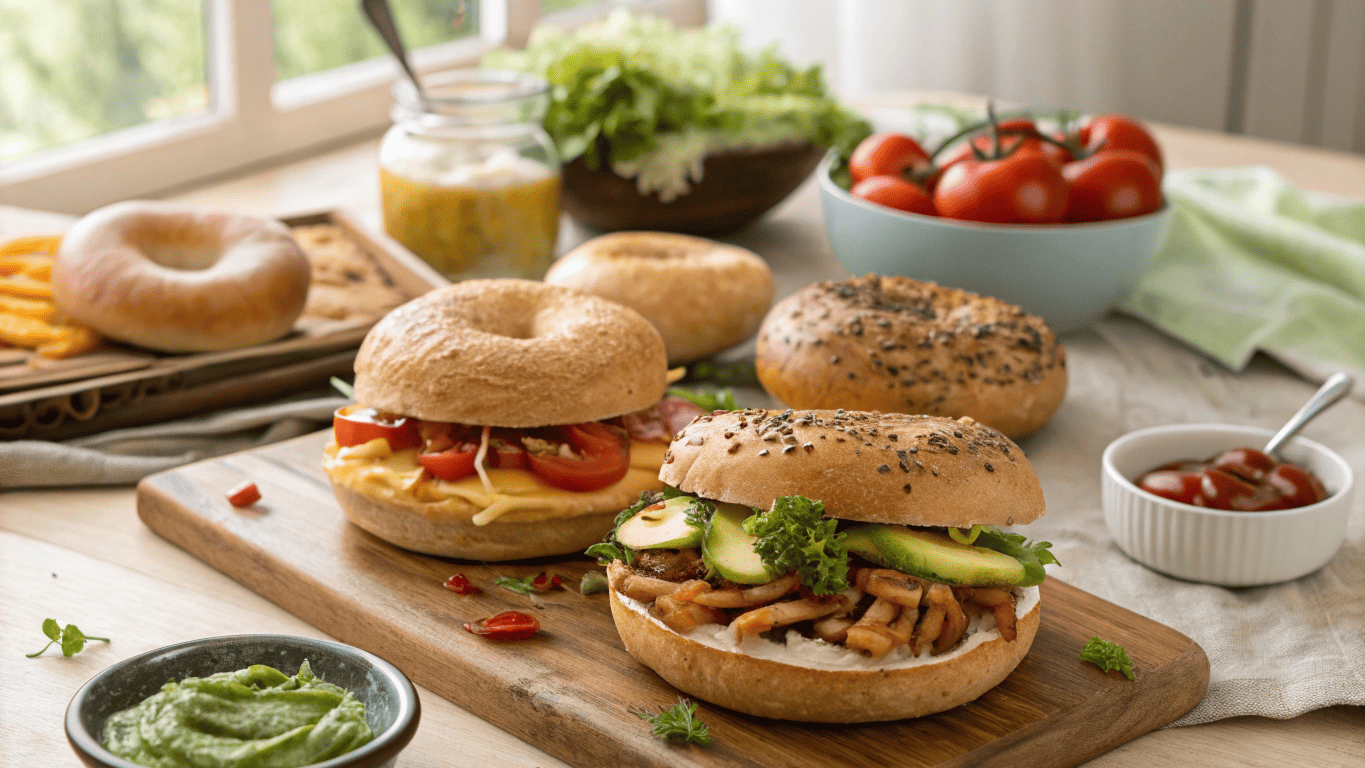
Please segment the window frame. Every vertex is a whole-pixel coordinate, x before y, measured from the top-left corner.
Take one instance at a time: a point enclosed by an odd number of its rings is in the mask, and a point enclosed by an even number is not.
[[[276,83],[274,75],[272,4],[258,0],[206,0],[207,82],[212,101],[209,113],[152,122],[49,150],[0,168],[0,204],[78,214],[124,199],[160,196],[247,168],[298,157],[318,149],[373,137],[389,126],[390,87],[399,74],[397,65],[384,56]],[[478,35],[414,51],[414,67],[421,73],[476,65],[484,54],[499,46],[522,47],[541,16],[541,0],[481,0]],[[598,18],[625,4],[641,12],[667,16],[681,25],[694,26],[705,22],[705,0],[606,0],[545,16],[550,20],[572,27]]]

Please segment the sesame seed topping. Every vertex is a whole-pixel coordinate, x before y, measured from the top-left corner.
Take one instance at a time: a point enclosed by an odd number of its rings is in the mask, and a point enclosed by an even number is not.
[[[767,448],[760,450],[757,455],[760,456],[765,456],[769,455],[769,452]]]
[[[989,463],[985,463],[984,466],[987,472],[994,472],[994,467]]]
[[[877,471],[882,474],[889,473],[891,471],[889,466],[885,464],[877,466]]]

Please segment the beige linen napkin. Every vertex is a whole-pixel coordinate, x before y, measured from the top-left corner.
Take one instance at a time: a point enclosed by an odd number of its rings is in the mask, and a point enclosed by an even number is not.
[[[1158,574],[1124,555],[1113,540],[1100,509],[1100,456],[1109,442],[1137,428],[1174,423],[1236,423],[1275,429],[1315,390],[1311,384],[1286,375],[1283,369],[1261,357],[1238,373],[1229,371],[1133,320],[1112,316],[1089,331],[1067,337],[1071,391],[1050,425],[1021,443],[1043,483],[1049,512],[1019,532],[1051,542],[1062,567],[1049,567],[1051,575],[1186,634],[1201,645],[1210,661],[1210,682],[1204,701],[1172,725],[1191,725],[1245,714],[1287,719],[1315,709],[1342,704],[1365,705],[1365,494],[1355,493],[1345,544],[1325,567],[1300,579],[1278,585],[1233,589],[1184,581]],[[1347,398],[1306,428],[1303,434],[1336,450],[1358,473],[1365,464],[1365,403]]]
[[[333,411],[350,401],[339,397],[319,397],[215,413],[210,415],[149,426],[112,431],[60,443],[44,441],[26,440],[0,443],[0,488],[133,484],[144,476],[191,462],[255,447],[316,431],[330,424]]]

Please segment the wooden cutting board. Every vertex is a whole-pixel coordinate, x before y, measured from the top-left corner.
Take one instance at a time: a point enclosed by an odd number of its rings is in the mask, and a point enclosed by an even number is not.
[[[1197,643],[1173,630],[1052,578],[1042,586],[1043,616],[1031,653],[1004,682],[974,702],[928,718],[863,726],[812,726],[762,720],[702,703],[700,713],[716,740],[709,748],[670,745],[652,737],[633,709],[657,710],[677,702],[678,692],[625,653],[613,626],[606,594],[583,596],[576,589],[582,574],[597,566],[576,558],[487,565],[405,553],[348,523],[336,504],[320,464],[327,431],[259,449],[190,465],[146,478],[138,487],[138,514],[151,529],[325,632],[387,658],[421,684],[514,735],[576,766],[711,766],[1073,766],[1189,712],[1202,697],[1208,682],[1208,661]],[[463,623],[510,609],[530,611],[542,621],[542,631],[532,640],[497,644],[464,631]],[[1078,661],[1078,652],[1093,634],[1123,644],[1134,662],[1134,681]],[[493,585],[495,576],[531,577],[545,571],[559,574],[571,588],[530,598]],[[241,511],[226,503],[224,492],[247,479],[256,482],[264,499]],[[441,587],[457,571],[485,590],[480,596],[460,596]]]

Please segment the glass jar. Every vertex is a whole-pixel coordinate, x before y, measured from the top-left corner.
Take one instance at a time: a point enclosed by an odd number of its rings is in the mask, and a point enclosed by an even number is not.
[[[552,141],[540,126],[548,103],[548,84],[539,78],[515,72],[491,70],[456,70],[423,78],[426,100],[421,99],[410,82],[401,79],[394,86],[393,125],[382,139],[379,158],[384,226],[387,233],[452,280],[480,277],[542,278],[549,266],[557,233],[560,210],[560,163]]]

